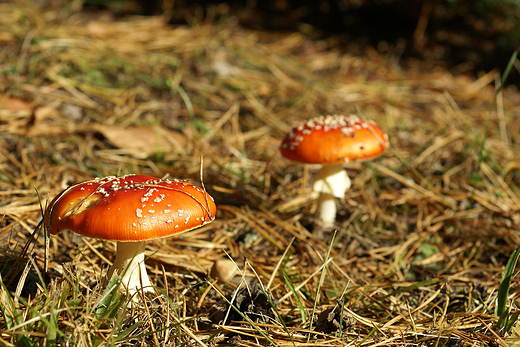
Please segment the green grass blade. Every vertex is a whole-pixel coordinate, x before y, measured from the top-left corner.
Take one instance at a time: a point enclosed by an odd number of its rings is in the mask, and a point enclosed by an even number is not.
[[[509,335],[511,331],[511,330],[518,319],[520,315],[520,311],[518,311],[510,315],[509,317],[506,325],[506,331]]]
[[[118,332],[116,338],[115,336],[114,342],[121,342],[132,339],[140,337],[144,337],[142,335],[138,336],[128,336],[129,334],[143,324],[145,322],[139,321],[129,327],[123,330]]]
[[[497,303],[495,310],[495,315],[499,317],[499,319],[496,324],[497,329],[501,329],[505,327],[507,322],[507,316],[508,309],[506,308],[507,300],[511,283],[511,279],[519,257],[520,255],[520,245],[512,254],[509,259],[505,267],[498,290]]]
[[[313,325],[314,318],[318,302],[320,292],[324,277],[327,272],[324,268],[321,274],[314,302],[313,309],[310,320],[309,330],[311,330]],[[328,264],[329,259],[330,255],[337,231],[335,231],[332,237],[327,253],[326,257],[324,261],[324,264]],[[310,339],[310,335],[308,335],[308,342]]]
[[[439,282],[439,278],[434,278],[432,279],[431,279],[415,283],[406,287],[401,288],[390,293],[386,295],[381,299],[384,299],[405,292],[411,291],[416,289],[420,287],[425,287],[436,283]]]
[[[270,345],[277,346],[277,344],[263,331],[246,315],[237,308],[231,301],[227,299],[225,295],[221,293],[218,290],[212,283],[208,282],[212,287],[222,298],[226,303],[246,321],[249,323],[252,328],[253,328],[260,334],[268,341]]]
[[[285,283],[290,289],[298,304],[298,305],[302,319],[302,323],[306,323],[307,320],[304,306],[300,299],[300,297],[297,293],[295,288],[292,283],[288,275],[284,272],[282,272],[282,273]]]
[[[511,71],[512,67],[513,67],[518,55],[518,50],[517,50],[515,51],[514,51],[502,75],[501,79],[501,83],[495,94],[495,98],[502,89]]]
[[[371,336],[377,332],[377,327],[374,327],[362,340],[357,343],[355,347],[359,347],[360,346]]]
[[[118,299],[120,297],[117,292],[120,285],[120,281],[118,276],[114,275],[110,279],[104,292],[101,300],[95,312],[96,318],[101,318],[114,315],[113,305],[114,301],[119,301]],[[119,307],[119,305],[116,306]]]
[[[21,323],[23,319],[23,315],[19,308],[16,307],[15,303],[4,284],[0,279],[0,312],[2,312],[6,325],[9,330],[17,330],[16,326]],[[34,345],[28,336],[19,334],[12,338],[16,343],[17,346],[29,347]]]
[[[275,305],[268,294],[264,289],[262,285],[259,287],[262,292],[277,315],[277,316],[285,331],[289,337],[292,343],[293,347],[296,347],[295,343],[292,336],[283,319],[283,318],[277,309],[277,305]]]

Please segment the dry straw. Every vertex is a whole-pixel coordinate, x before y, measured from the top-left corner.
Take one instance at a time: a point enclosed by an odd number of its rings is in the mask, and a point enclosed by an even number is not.
[[[520,242],[519,193],[520,94],[508,86],[495,95],[500,79],[499,71],[484,72],[477,78],[453,75],[445,69],[420,62],[400,62],[398,56],[365,48],[361,55],[353,55],[329,41],[314,42],[301,33],[266,33],[243,29],[232,20],[188,26],[167,26],[161,17],[129,17],[117,20],[59,8],[36,9],[23,2],[0,4],[0,233],[3,241],[2,274],[0,344],[55,345],[170,345],[255,344],[341,346],[423,345],[428,346],[511,346],[519,328],[494,330],[498,317],[493,315],[499,282],[507,259]],[[67,232],[51,239],[49,273],[43,274],[43,239],[30,237],[42,217],[35,187],[43,205],[68,185],[97,176],[132,173],[198,179],[200,155],[204,157],[205,186],[219,204],[216,222],[181,237],[157,241],[148,245],[147,268],[162,295],[146,298],[140,306],[110,310],[98,317],[93,303],[106,299],[99,284],[115,251],[114,243],[81,239]],[[377,161],[347,165],[353,184],[345,199],[339,201],[336,242],[330,244],[331,233],[313,234],[313,209],[317,197],[310,189],[316,169],[292,164],[278,154],[279,143],[290,127],[319,114],[354,113],[377,122],[390,136],[391,150]],[[232,297],[240,284],[249,288],[259,280],[268,288],[276,306],[261,313],[268,321],[247,320],[239,316],[220,325],[219,314],[230,308],[219,293]],[[234,259],[244,275],[225,283],[207,282],[210,267],[227,253]],[[327,327],[318,332],[305,321],[315,304],[317,314],[339,305],[330,315],[313,321]],[[513,320],[518,309],[518,287],[513,285],[506,300]],[[26,243],[33,263],[11,270]],[[243,314],[258,317],[254,300]],[[8,105],[16,99],[23,101],[21,110]],[[119,302],[118,295],[110,296],[112,308]]]

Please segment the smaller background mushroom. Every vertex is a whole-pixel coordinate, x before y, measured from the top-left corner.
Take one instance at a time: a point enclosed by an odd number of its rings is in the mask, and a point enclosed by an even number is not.
[[[291,130],[286,136],[282,142],[280,149],[283,156],[293,161],[310,164],[320,164],[322,165],[312,189],[321,193],[318,202],[318,216],[324,229],[333,227],[336,217],[336,198],[344,198],[346,190],[350,188],[351,181],[343,167],[344,163],[355,161],[372,159],[384,153],[389,145],[388,136],[371,120],[363,120],[355,115],[344,116],[340,115],[330,115],[317,117],[304,122]]]

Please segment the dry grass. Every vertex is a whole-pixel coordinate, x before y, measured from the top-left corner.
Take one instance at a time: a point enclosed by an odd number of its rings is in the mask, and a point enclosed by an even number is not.
[[[211,8],[222,20],[185,27],[169,27],[159,17],[112,19],[97,18],[65,8],[39,11],[24,3],[0,5],[0,105],[15,97],[28,101],[20,108],[0,106],[0,231],[3,242],[2,275],[5,288],[0,294],[0,345],[13,345],[256,345],[305,346],[309,344],[367,346],[512,346],[517,329],[497,329],[495,312],[498,286],[508,258],[520,243],[520,157],[520,94],[507,87],[494,97],[500,74],[494,70],[475,80],[416,62],[403,71],[397,55],[381,55],[368,47],[361,57],[340,53],[331,42],[312,42],[300,33],[277,34],[247,31],[237,26],[224,7]],[[109,295],[117,309],[100,313],[98,304],[107,298],[100,283],[115,250],[115,244],[63,233],[51,239],[49,272],[44,275],[44,239],[31,236],[42,217],[36,188],[44,204],[67,185],[97,176],[132,173],[198,179],[200,155],[204,157],[204,184],[219,206],[214,223],[181,236],[148,243],[148,270],[161,293],[127,309],[122,297]],[[314,115],[355,112],[378,123],[389,135],[392,149],[378,161],[348,165],[354,186],[340,203],[334,243],[331,231],[318,238],[312,231],[316,196],[309,190],[315,170],[285,161],[277,151],[281,139],[291,127]],[[231,282],[224,283],[207,277],[213,262],[229,255],[241,271]],[[506,301],[513,320],[518,311],[518,284],[514,281]],[[229,308],[224,296],[234,300],[238,312]]]

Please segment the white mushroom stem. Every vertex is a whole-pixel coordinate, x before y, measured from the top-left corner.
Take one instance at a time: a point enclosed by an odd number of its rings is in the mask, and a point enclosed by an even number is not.
[[[130,296],[141,290],[145,292],[154,292],[153,288],[146,271],[145,265],[144,242],[117,242],[117,250],[114,262],[107,275],[109,280],[113,275],[115,271],[121,279],[121,283],[128,289]]]
[[[317,213],[324,228],[332,228],[336,219],[336,198],[344,198],[346,190],[351,187],[351,181],[341,163],[339,164],[324,165],[319,171],[313,186],[313,189],[321,193],[318,200],[318,208]]]
[[[320,193],[318,200],[318,207],[317,211],[318,217],[321,223],[324,228],[332,228],[334,224],[336,217],[336,213],[337,211],[335,198],[333,195],[325,193]]]

